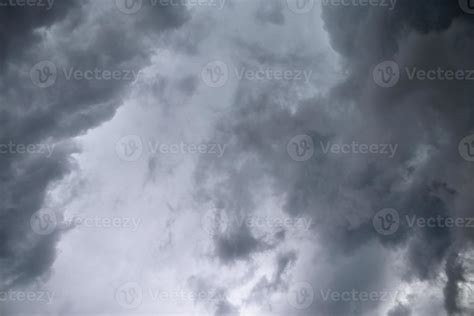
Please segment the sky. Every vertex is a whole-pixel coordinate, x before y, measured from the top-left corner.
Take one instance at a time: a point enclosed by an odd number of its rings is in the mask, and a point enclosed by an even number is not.
[[[0,0],[0,316],[72,315],[347,316],[466,316],[474,314],[474,181],[474,88],[474,2],[467,0],[111,0]]]

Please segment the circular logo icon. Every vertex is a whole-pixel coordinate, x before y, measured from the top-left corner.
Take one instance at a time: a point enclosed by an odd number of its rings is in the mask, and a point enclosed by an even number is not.
[[[135,135],[128,135],[123,137],[116,143],[115,148],[116,153],[119,158],[124,161],[131,162],[138,160],[141,156],[143,152],[143,145],[142,141],[140,137]]]
[[[41,210],[32,215],[30,219],[30,226],[34,232],[40,235],[47,235],[52,233],[56,228],[58,224],[57,219],[55,214],[52,210],[47,209]]]
[[[470,135],[462,139],[458,147],[459,152],[462,158],[470,162],[474,162],[474,135]]]
[[[41,88],[47,88],[51,86],[56,82],[57,78],[57,68],[55,64],[50,61],[45,60],[37,63],[30,70],[30,78],[33,84]]]
[[[287,147],[287,151],[289,155],[293,160],[301,162],[302,161],[306,161],[310,159],[314,154],[314,143],[311,137],[307,135],[299,135],[294,137],[288,142]]]
[[[297,309],[306,309],[311,306],[314,300],[314,290],[311,284],[304,282],[298,282],[291,285],[288,293],[287,294],[287,300],[289,304],[293,307]]]
[[[461,9],[465,12],[469,14],[474,14],[474,1],[472,0],[459,0],[459,5]]]
[[[375,229],[379,234],[387,236],[387,235],[391,235],[398,231],[400,224],[400,218],[398,212],[394,209],[383,209],[375,214],[372,221]]]
[[[381,87],[386,88],[394,87],[398,83],[400,79],[400,67],[396,62],[392,61],[384,61],[374,67],[373,72],[373,78],[375,83]]]
[[[201,77],[203,81],[207,86],[215,88],[224,86],[229,78],[229,71],[228,67],[224,62],[220,61],[212,61],[207,64],[201,71]]]
[[[118,304],[122,307],[128,309],[134,309],[140,306],[142,302],[143,298],[143,292],[141,286],[136,282],[127,282],[118,287],[115,292],[115,299]]]
[[[203,228],[208,234],[212,236],[221,234],[225,232],[227,228],[229,223],[229,219],[225,210],[211,209],[206,212],[202,218],[201,223]]]
[[[142,7],[143,4],[143,0],[115,0],[115,4],[118,9],[123,13],[126,14],[134,14],[138,12]]]
[[[287,4],[289,9],[293,12],[297,14],[304,14],[310,12],[313,8],[315,4],[315,0],[287,0]]]

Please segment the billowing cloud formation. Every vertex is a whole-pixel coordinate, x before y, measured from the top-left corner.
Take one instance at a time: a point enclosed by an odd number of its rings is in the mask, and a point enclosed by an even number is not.
[[[39,276],[50,277],[50,287],[59,294],[51,305],[5,303],[0,312],[13,316],[25,311],[68,313],[130,312],[139,314],[182,311],[213,315],[472,315],[466,303],[466,290],[472,283],[472,226],[427,224],[426,218],[444,222],[471,217],[472,165],[459,155],[458,145],[463,137],[473,133],[470,80],[448,80],[446,69],[468,74],[472,67],[472,17],[461,10],[456,1],[438,0],[422,4],[407,0],[389,1],[394,7],[372,5],[378,1],[322,2],[289,0],[227,1],[200,1],[185,7],[181,1],[111,1],[59,2],[53,8],[1,7],[0,58],[0,178],[0,290],[24,288]],[[64,209],[55,205],[69,205],[74,213],[106,216],[129,215],[141,222],[135,231],[94,229],[65,234],[58,228],[49,234],[39,234],[29,220],[40,208],[61,220]],[[137,161],[123,163],[111,147],[122,132],[140,134],[144,147]],[[220,145],[225,150],[219,155],[186,151],[183,143]],[[78,181],[63,181],[68,173],[83,168],[88,188],[79,195]],[[206,69],[225,83],[220,87],[212,87],[205,68],[215,60],[228,68],[227,77],[221,68]],[[173,146],[179,153],[162,152],[148,146],[152,141]],[[209,208],[221,215],[216,222],[206,223]],[[72,140],[77,136],[86,149],[83,154]],[[63,254],[55,256],[59,240]],[[131,102],[117,111],[125,98]],[[71,191],[71,197],[53,195]],[[28,151],[16,145],[33,145]]]
[[[469,314],[458,291],[465,280],[462,269],[465,264],[459,256],[472,245],[472,228],[439,226],[435,228],[409,225],[409,218],[469,218],[472,183],[466,175],[472,173],[472,166],[459,156],[458,145],[461,139],[472,132],[473,118],[471,85],[470,81],[422,80],[410,78],[408,69],[473,70],[471,37],[472,17],[462,11],[456,1],[439,1],[432,3],[416,3],[412,1],[397,1],[394,11],[382,7],[325,5],[322,14],[332,47],[342,56],[346,79],[326,94],[307,98],[293,97],[294,85],[275,82],[264,84],[240,82],[232,107],[225,120],[217,126],[215,141],[232,145],[225,160],[204,161],[197,177],[199,183],[204,186],[208,179],[221,179],[211,192],[211,199],[219,202],[222,192],[248,214],[259,212],[260,205],[254,201],[263,198],[262,179],[267,179],[275,196],[284,198],[283,209],[292,216],[311,216],[315,221],[313,232],[323,249],[321,260],[306,268],[305,279],[311,280],[316,292],[327,290],[396,291],[398,282],[444,282],[444,310],[449,315]],[[365,315],[377,315],[378,308],[392,308],[388,315],[410,315],[410,310],[397,300],[388,303],[381,300],[354,307],[351,302],[333,301],[315,302],[309,310],[301,311],[301,315],[311,314],[346,315],[354,310]],[[374,230],[373,219],[378,210],[394,208],[401,219],[399,231],[387,237]],[[303,134],[310,136],[314,143],[314,155],[302,162],[296,162],[287,155],[286,146],[293,137]],[[394,60],[400,69],[399,82],[391,88],[381,88],[374,80],[373,72],[378,63]],[[342,155],[327,150],[327,144],[355,144],[374,144],[394,149],[391,156],[381,150],[365,155],[352,149],[348,154]],[[296,68],[294,64],[286,63],[274,52],[257,53],[254,49],[245,62],[265,66]],[[403,254],[403,271],[398,270],[394,281],[395,265],[379,258],[387,256],[387,251]],[[241,249],[245,256],[251,255],[254,249],[247,247]],[[220,251],[215,254],[221,258],[225,252]],[[260,8],[256,17],[262,20]]]
[[[0,136],[2,151],[0,158],[1,191],[0,216],[0,289],[4,290],[19,284],[27,283],[48,271],[55,257],[55,245],[59,237],[59,230],[47,235],[36,234],[29,225],[32,215],[46,205],[45,196],[46,190],[65,175],[75,165],[70,155],[78,150],[69,142],[70,138],[79,135],[111,118],[121,103],[127,87],[138,79],[140,69],[147,65],[155,47],[149,43],[157,38],[161,32],[179,27],[189,18],[186,8],[144,4],[140,11],[133,14],[123,11],[119,1],[90,2],[56,1],[51,8],[7,5],[0,8],[0,39],[2,43],[0,50],[0,109],[2,126]],[[26,151],[18,146],[54,149],[50,151]],[[60,219],[64,210],[49,210]]]

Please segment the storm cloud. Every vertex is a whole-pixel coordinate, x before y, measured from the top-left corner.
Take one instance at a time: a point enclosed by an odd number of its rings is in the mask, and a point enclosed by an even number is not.
[[[214,315],[339,315],[390,316],[433,315],[463,316],[473,314],[474,258],[471,250],[474,239],[472,161],[474,122],[472,82],[474,78],[473,13],[463,0],[407,1],[258,0],[158,1],[151,0],[59,1],[51,6],[19,6],[13,0],[0,7],[0,249],[0,313],[7,315],[27,314],[172,313]],[[16,293],[43,293],[46,288],[52,302],[19,302]],[[53,220],[53,230],[44,232],[42,220]],[[77,216],[92,225],[79,225],[71,219]]]
[[[68,71],[120,71],[124,73],[138,72],[148,63],[153,52],[147,41],[158,36],[161,32],[178,27],[186,21],[188,16],[185,8],[154,7],[142,10],[136,15],[127,15],[119,11],[113,2],[101,3],[65,1],[58,1],[52,8],[5,6],[0,10],[1,20],[0,79],[2,128],[0,139],[2,144],[38,144],[54,146],[53,154],[49,157],[42,153],[23,154],[10,151],[1,155],[0,171],[2,182],[0,214],[1,235],[0,250],[2,266],[0,288],[7,289],[17,285],[30,282],[48,271],[56,255],[55,246],[61,232],[57,231],[52,235],[41,236],[31,230],[30,223],[33,214],[46,205],[45,196],[46,190],[76,167],[70,155],[80,150],[70,140],[111,118],[122,102],[127,86],[133,83],[132,79],[123,77],[118,80],[106,80],[97,76],[90,79],[66,76]],[[35,64],[46,61],[54,68],[56,80],[47,86],[38,86],[35,80]],[[61,219],[63,210],[52,210]]]

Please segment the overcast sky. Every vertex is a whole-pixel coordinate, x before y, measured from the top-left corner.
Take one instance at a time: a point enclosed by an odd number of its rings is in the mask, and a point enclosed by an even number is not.
[[[0,0],[0,316],[43,315],[199,315],[222,316],[284,315],[307,316],[466,316],[474,314],[474,183],[472,179],[474,168],[474,2],[467,0],[241,0]]]

